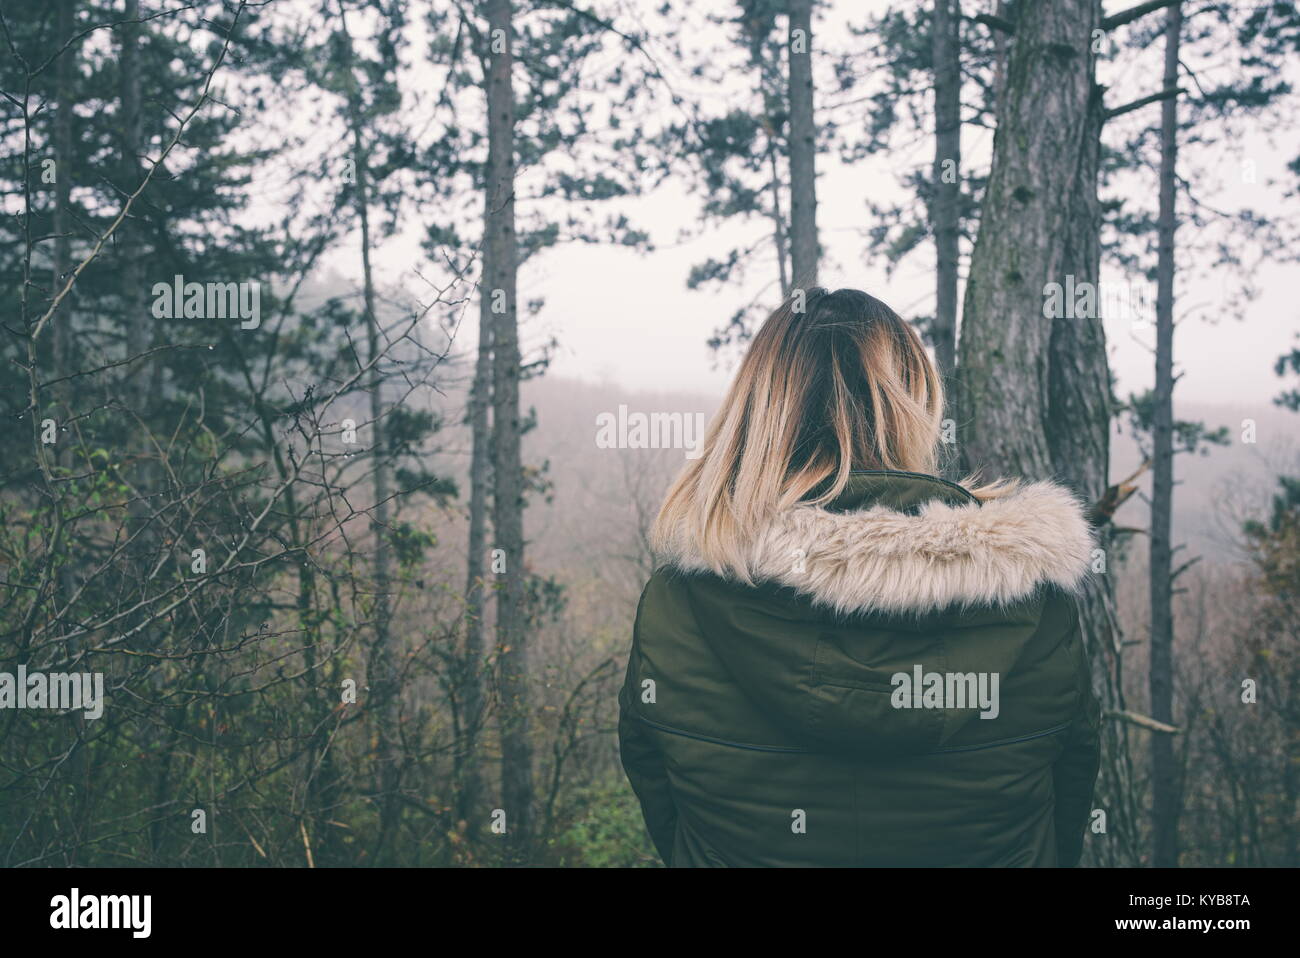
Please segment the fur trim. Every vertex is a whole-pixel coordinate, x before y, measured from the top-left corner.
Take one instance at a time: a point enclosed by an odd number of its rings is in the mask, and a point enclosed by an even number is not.
[[[748,551],[747,564],[752,579],[785,585],[838,612],[928,612],[956,605],[1001,605],[1024,598],[1046,582],[1076,592],[1086,572],[1094,540],[1080,504],[1065,488],[1048,481],[1024,485],[1001,498],[955,505],[931,499],[914,516],[881,506],[836,513],[818,506],[799,505],[776,515],[755,539]],[[717,573],[680,534],[668,546],[664,560],[681,571]]]

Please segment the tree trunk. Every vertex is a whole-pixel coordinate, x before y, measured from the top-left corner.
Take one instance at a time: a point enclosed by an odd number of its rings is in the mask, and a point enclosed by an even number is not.
[[[348,29],[345,9],[340,3],[340,25],[347,51],[345,78],[355,178],[355,202],[360,225],[364,308],[367,340],[368,386],[370,405],[370,445],[373,463],[372,482],[373,495],[372,524],[374,539],[372,570],[375,591],[373,611],[374,635],[368,663],[368,708],[372,708],[376,717],[380,826],[372,863],[386,861],[401,812],[400,796],[401,750],[399,738],[400,685],[390,626],[391,562],[389,548],[389,505],[390,486],[383,419],[382,374],[379,359],[383,352],[375,303],[369,213],[368,154],[364,140],[360,93],[351,66],[352,42]]]
[[[73,176],[72,142],[73,136],[72,126],[74,93],[73,86],[77,45],[72,45],[59,56],[55,64],[56,100],[53,121],[53,142],[55,161],[55,183],[53,217],[54,247],[51,271],[51,299],[61,289],[71,265],[71,243],[70,189]],[[71,311],[71,293],[62,305],[62,316],[56,316],[51,323],[51,357],[54,380],[70,372],[69,345],[73,339],[68,328]],[[57,11],[56,30],[61,43],[70,40],[74,31],[76,0],[60,0]],[[61,382],[53,392],[56,403],[63,404],[66,399],[67,384]],[[65,442],[57,446],[57,458],[63,463]],[[60,419],[69,413],[65,407],[59,410]]]
[[[140,104],[140,78],[138,58],[140,25],[128,22],[121,25],[120,56],[122,124],[121,182],[119,188],[128,193],[135,189],[141,177],[139,158],[143,152]],[[146,308],[141,276],[142,252],[139,237],[143,231],[143,221],[129,220],[119,231],[123,260],[123,292],[127,327],[125,333],[128,362],[148,350],[151,316]],[[147,400],[149,385],[140,368],[127,365],[126,395],[136,404],[136,412],[142,413]],[[139,0],[126,0],[125,20],[139,20]]]
[[[152,340],[152,318],[148,310],[144,293],[146,286],[142,272],[145,254],[140,238],[146,231],[143,211],[136,205],[136,216],[123,223],[117,234],[122,256],[121,290],[125,327],[124,335],[127,363],[123,368],[122,395],[135,414],[143,417],[147,410],[151,393],[150,381],[137,359],[148,350]],[[143,177],[139,158],[144,152],[140,98],[139,38],[141,27],[138,22],[125,22],[120,27],[121,156],[118,188],[125,194],[133,192]],[[160,474],[151,461],[153,447],[144,430],[133,429],[132,453],[135,458],[134,479],[142,498],[130,503],[128,528],[134,535],[151,515],[155,482]],[[125,21],[139,21],[139,0],[126,0]],[[144,557],[142,568],[146,569],[151,553],[141,538],[137,551]]]
[[[57,37],[69,44],[55,63],[56,99],[53,126],[55,162],[55,198],[52,224],[55,235],[50,294],[52,299],[62,287],[71,268],[71,184],[73,180],[73,113],[76,94],[74,83],[79,44],[71,42],[75,32],[77,0],[60,0],[56,15]],[[54,380],[71,374],[75,367],[72,351],[75,334],[72,327],[76,314],[73,307],[74,294],[70,293],[51,320],[51,361]],[[74,719],[77,737],[82,746],[75,749],[69,763],[72,780],[87,783],[92,775],[91,758],[84,744],[88,722],[81,712]],[[74,564],[61,564],[56,572],[57,592],[52,603],[52,609],[73,612],[64,605],[78,589]],[[53,412],[61,426],[73,415],[71,383],[61,382],[52,390]],[[55,445],[53,457],[61,471],[70,471],[73,461],[70,432]],[[78,823],[89,821],[90,789],[81,790],[75,818]],[[84,643],[74,640],[65,644],[65,655],[79,652]],[[65,858],[68,865],[77,865],[76,852]]]
[[[74,80],[80,43],[71,42],[75,31],[77,0],[59,0],[56,16],[56,30],[61,42],[70,42],[55,62],[55,98],[52,135],[55,164],[54,203],[52,213],[52,230],[55,235],[51,265],[50,298],[54,298],[62,287],[72,266],[71,237],[73,220],[71,212],[71,186],[74,176],[73,118],[76,95]],[[72,327],[75,316],[73,306],[77,290],[73,288],[51,320],[50,351],[51,379],[57,380],[70,374],[74,368],[72,349],[75,337]],[[53,414],[62,425],[72,415],[70,382],[60,382],[48,390]],[[54,445],[53,458],[61,469],[67,469],[72,463],[70,436]],[[71,565],[61,565],[57,575],[62,600],[68,598],[74,590]]]
[[[1173,646],[1171,517],[1173,492],[1173,326],[1176,214],[1177,98],[1171,96],[1162,102],[1160,183],[1159,190],[1155,384],[1153,411],[1153,479],[1150,530],[1150,655],[1149,682],[1152,718],[1173,725]],[[1155,735],[1152,742],[1153,824],[1152,866],[1175,868],[1178,864],[1178,823],[1180,808],[1178,773],[1171,735]],[[1182,10],[1177,3],[1166,10],[1164,90],[1177,87]]]
[[[1109,426],[1113,414],[1103,321],[1098,311],[1090,315],[1052,319],[1049,346],[1049,406],[1045,425],[1054,474],[1088,502],[1097,502],[1109,486]],[[1064,239],[1063,272],[1096,283],[1100,274],[1100,239],[1101,211],[1097,188],[1104,109],[1100,88],[1094,86],[1084,125],[1085,132],[1069,215],[1071,228]],[[1099,847],[1097,863],[1112,866],[1134,866],[1140,862],[1139,839],[1135,826],[1140,814],[1134,802],[1135,788],[1127,722],[1109,722],[1103,729],[1103,761],[1096,790],[1098,807],[1108,810],[1110,841]],[[1111,576],[1105,572],[1088,578],[1078,599],[1082,633],[1102,707],[1114,713],[1129,710],[1122,690],[1124,639],[1119,628]],[[1104,556],[1110,554],[1113,537],[1108,523],[1097,530],[1098,546]]]
[[[378,359],[382,352],[375,306],[373,279],[370,257],[370,238],[366,182],[362,159],[357,160],[357,184],[358,208],[361,220],[364,291],[368,352],[368,362],[372,364],[368,378],[371,424],[371,446],[374,452],[373,487],[373,512],[374,644],[372,652],[371,696],[378,696],[381,805],[382,812],[380,850],[384,851],[392,837],[399,811],[400,744],[398,740],[398,719],[400,690],[390,629],[390,560],[388,540],[390,487],[383,424],[382,374]]]
[[[371,425],[370,445],[373,451],[373,495],[372,526],[374,534],[373,575],[375,592],[373,609],[374,631],[370,673],[371,697],[376,703],[378,719],[381,807],[381,827],[376,860],[387,853],[400,811],[400,748],[398,724],[400,687],[391,634],[389,527],[389,505],[390,486],[383,423],[384,408],[382,394],[383,375],[378,360],[383,351],[376,314],[372,268],[366,176],[359,132],[354,140],[356,148],[357,205],[361,223],[361,244],[368,362],[372,364],[368,378]]]
[[[487,0],[487,11],[491,43],[487,98],[489,134],[486,235],[493,286],[489,293],[493,301],[493,441],[494,487],[493,520],[496,548],[503,552],[505,567],[498,593],[496,627],[501,676],[502,797],[512,858],[525,861],[532,838],[533,801],[532,752],[529,734],[526,588],[522,518],[523,486],[519,400],[520,361],[516,293],[517,253],[514,208],[514,155],[511,0]]]
[[[1076,191],[1095,190],[1095,179],[1086,183],[1093,138],[1101,123],[1089,121],[1099,102],[1094,87],[1091,33],[1101,19],[1098,0],[1062,0],[1058,3],[1017,5],[1016,33],[1009,58],[1004,95],[1000,101],[992,164],[966,290],[957,382],[960,451],[965,465],[1041,479],[1058,473],[1048,435],[1052,324],[1044,320],[1044,299],[1048,283],[1066,283],[1064,268],[1082,267],[1069,234],[1078,228],[1070,219],[1080,206]],[[1095,275],[1075,276],[1075,282],[1095,281]]]
[[[791,0],[789,7],[789,65],[791,228],[792,284],[807,289],[817,285],[819,252],[816,221],[815,170],[816,135],[811,59],[812,53],[811,10],[813,0]]]
[[[947,386],[955,373],[961,180],[960,176],[961,128],[960,101],[960,0],[935,0],[932,30],[932,54],[934,67],[936,148],[932,176],[933,200],[930,214],[936,249],[936,310],[931,335],[938,372]]]
[[[480,292],[480,322],[477,358],[469,405],[469,421],[471,432],[470,498],[466,577],[462,692],[463,712],[461,739],[457,752],[459,789],[457,819],[465,822],[469,834],[476,834],[488,815],[482,804],[483,784],[477,746],[485,715],[483,684],[485,670],[483,628],[488,596],[484,587],[488,496],[491,461],[490,409],[492,381],[492,268],[485,251]]]
[[[1090,503],[1107,490],[1109,468],[1110,380],[1098,297],[1093,297],[1094,308],[1048,320],[1045,316],[1048,283],[1098,290],[1101,216],[1097,190],[1101,130],[1105,114],[1090,43],[1102,17],[1098,0],[1063,0],[1052,3],[1006,4],[1015,25],[997,98],[998,121],[992,165],[966,291],[958,351],[957,390],[960,450],[964,466],[1034,479],[1057,478]],[[1079,603],[1081,626],[1104,710],[1124,711],[1122,643],[1110,578],[1102,569],[1088,579]],[[1112,839],[1100,854],[1111,864],[1132,865],[1137,845],[1132,791],[1133,775],[1126,723],[1110,722],[1103,730],[1103,759],[1097,802],[1108,811]],[[1104,558],[1109,548],[1109,529],[1101,529],[1099,544]]]

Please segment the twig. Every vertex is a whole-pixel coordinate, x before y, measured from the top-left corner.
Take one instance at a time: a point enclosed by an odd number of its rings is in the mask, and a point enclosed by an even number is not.
[[[1128,710],[1105,710],[1102,715],[1107,718],[1117,719],[1153,731],[1168,734],[1180,734],[1181,728],[1164,723],[1147,716]]]

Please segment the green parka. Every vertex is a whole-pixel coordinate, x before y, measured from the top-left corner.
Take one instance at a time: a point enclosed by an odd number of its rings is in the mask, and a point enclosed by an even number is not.
[[[854,472],[844,493],[824,507],[803,503],[775,517],[747,547],[751,586],[712,572],[686,535],[678,535],[641,596],[620,708],[621,757],[657,851],[668,866],[1073,866],[1079,861],[1098,765],[1098,707],[1091,688],[1073,595],[1086,572],[1092,549],[1091,531],[1077,502],[1058,485],[1037,482],[982,503],[958,485],[918,473]]]

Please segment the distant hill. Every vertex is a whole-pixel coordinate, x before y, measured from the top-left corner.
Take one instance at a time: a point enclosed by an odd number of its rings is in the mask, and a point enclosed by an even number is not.
[[[632,391],[613,384],[543,376],[523,384],[522,405],[536,412],[537,426],[525,436],[524,449],[527,466],[543,470],[549,487],[545,499],[532,495],[525,516],[529,562],[537,571],[571,581],[595,577],[634,599],[641,577],[649,571],[644,536],[670,481],[686,460],[684,449],[607,449],[597,446],[597,417],[625,405],[630,413],[702,413],[708,421],[721,397],[704,393]],[[1236,547],[1241,521],[1266,509],[1280,472],[1300,474],[1300,416],[1278,408],[1187,405],[1176,409],[1178,418],[1200,420],[1211,426],[1229,426],[1231,445],[1211,448],[1205,456],[1179,456],[1176,461],[1174,537],[1207,564],[1232,563],[1241,559]],[[448,424],[437,465],[465,487],[469,442],[461,420],[466,384],[458,373],[458,381],[430,403],[441,408]],[[1130,474],[1141,461],[1136,442],[1118,430],[1113,436],[1111,476],[1115,480]],[[1137,495],[1117,515],[1118,525],[1146,528],[1147,502]],[[1256,421],[1256,443],[1241,442],[1241,422],[1249,417]],[[462,542],[458,527],[442,533]],[[1143,493],[1149,493],[1150,473],[1142,479]]]

